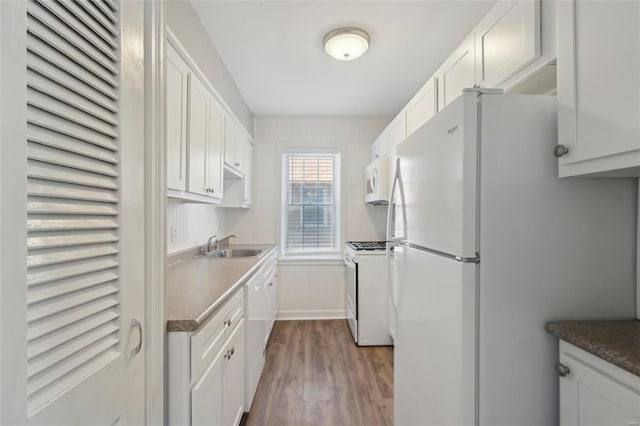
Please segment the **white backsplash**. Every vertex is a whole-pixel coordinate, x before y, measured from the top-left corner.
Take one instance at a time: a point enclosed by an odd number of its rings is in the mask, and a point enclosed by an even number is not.
[[[225,227],[225,209],[209,204],[199,204],[185,203],[175,200],[169,200],[167,203],[167,251],[169,255],[186,249],[205,244],[210,236],[217,235],[222,238]]]

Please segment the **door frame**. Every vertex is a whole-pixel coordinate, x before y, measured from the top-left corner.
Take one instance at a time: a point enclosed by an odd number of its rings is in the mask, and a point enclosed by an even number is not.
[[[166,160],[165,121],[165,68],[164,64],[166,43],[165,24],[165,2],[145,2],[145,121],[145,209],[146,236],[145,249],[145,266],[146,332],[145,359],[146,363],[145,380],[145,399],[146,425],[164,425],[166,417],[166,362],[167,358],[165,292],[166,250]]]

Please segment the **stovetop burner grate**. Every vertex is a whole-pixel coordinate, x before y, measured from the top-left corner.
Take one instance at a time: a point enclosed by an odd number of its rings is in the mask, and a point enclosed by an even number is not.
[[[386,250],[386,241],[354,241],[352,242],[347,242],[348,246],[357,251],[362,250]]]

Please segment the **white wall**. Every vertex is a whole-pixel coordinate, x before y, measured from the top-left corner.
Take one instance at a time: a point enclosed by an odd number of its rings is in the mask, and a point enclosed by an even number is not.
[[[217,235],[222,238],[224,233],[225,217],[225,209],[209,204],[190,204],[184,203],[178,200],[169,200],[167,203],[167,253],[171,254],[200,245],[205,244],[210,236]],[[172,235],[171,231],[174,226],[176,239],[172,240]]]
[[[255,119],[255,140],[252,208],[247,210],[237,209],[228,210],[226,220],[226,231],[237,235],[236,243],[279,243],[281,159],[278,152],[284,147],[337,147],[341,148],[342,176],[343,221],[345,232],[342,240],[379,240],[385,237],[386,208],[382,206],[370,206],[363,202],[363,170],[369,159],[369,151],[373,140],[390,121],[390,117],[326,117],[262,116]],[[327,318],[344,317],[344,269],[342,259],[330,261],[291,261],[281,262],[279,272],[279,318]]]
[[[237,87],[233,78],[224,64],[198,16],[193,9],[190,2],[185,0],[165,1],[166,8],[165,13],[167,26],[176,36],[203,73],[248,133],[253,136],[253,115]]]

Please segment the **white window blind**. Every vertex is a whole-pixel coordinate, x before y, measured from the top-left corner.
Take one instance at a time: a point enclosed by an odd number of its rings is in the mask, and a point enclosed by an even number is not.
[[[283,153],[283,204],[282,225],[283,251],[287,254],[311,254],[315,253],[324,254],[339,251],[339,183],[338,168],[339,154],[335,153]]]

